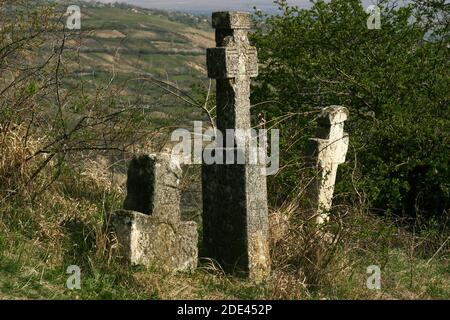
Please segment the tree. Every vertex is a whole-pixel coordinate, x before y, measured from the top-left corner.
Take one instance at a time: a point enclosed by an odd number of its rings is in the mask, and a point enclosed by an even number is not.
[[[381,29],[369,30],[366,25],[368,16],[359,0],[333,0],[329,3],[314,1],[310,10],[287,6],[286,1],[277,1],[282,13],[275,16],[256,15],[256,30],[252,39],[258,48],[261,65],[260,75],[253,89],[252,102],[264,109],[268,122],[281,119],[278,126],[282,127],[281,157],[283,170],[272,182],[273,190],[280,186],[294,193],[302,176],[300,156],[308,138],[312,136],[312,116],[318,108],[330,105],[344,105],[350,109],[350,120],[346,123],[351,143],[347,165],[340,169],[342,176],[336,190],[343,195],[365,192],[372,207],[398,214],[440,214],[450,208],[450,131],[448,38],[449,6],[443,1],[416,1],[400,7],[396,1],[384,1],[379,4],[381,11]]]

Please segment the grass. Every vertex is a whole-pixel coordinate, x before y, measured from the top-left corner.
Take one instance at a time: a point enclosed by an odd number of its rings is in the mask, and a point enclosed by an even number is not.
[[[105,227],[108,214],[121,207],[123,201],[127,154],[114,155],[97,152],[64,153],[64,162],[49,161],[44,168],[39,165],[47,160],[47,154],[36,153],[52,140],[56,123],[48,121],[49,130],[45,131],[45,123],[52,117],[46,113],[57,108],[47,101],[54,101],[54,92],[36,98],[39,104],[31,104],[34,108],[50,106],[43,111],[35,110],[31,120],[41,121],[31,130],[27,120],[13,116],[22,97],[17,90],[8,96],[14,109],[0,127],[0,299],[450,299],[450,276],[448,230],[439,223],[431,223],[418,232],[391,218],[372,215],[363,205],[335,207],[331,224],[320,230],[307,224],[298,207],[292,206],[273,208],[271,215],[272,275],[260,284],[225,274],[208,259],[202,258],[198,269],[190,274],[175,274],[163,273],[152,268],[126,266],[117,255],[117,245]],[[104,92],[100,89],[111,79],[113,64],[117,67],[116,81],[126,82],[130,73],[145,71],[176,81],[183,87],[204,75],[196,65],[204,66],[204,56],[175,54],[143,54],[137,57],[134,51],[140,48],[153,50],[153,44],[131,37],[115,63],[111,63],[111,49],[122,45],[118,41],[96,37],[96,52],[82,52],[79,66],[82,70],[97,71],[85,87],[101,110],[89,116],[93,118],[108,105],[110,92],[124,92],[119,90]],[[151,132],[160,126],[177,125],[182,121],[201,118],[200,110],[183,107],[180,103],[161,96],[161,92],[146,83],[127,83],[125,94],[117,94],[117,103],[137,95],[139,103],[151,105],[150,118],[145,126],[133,127],[131,119],[121,126],[113,121],[106,124],[119,126],[118,132],[144,130]],[[192,39],[184,36],[187,27],[162,17],[147,16],[112,8],[106,10],[92,9],[91,20],[87,19],[87,26],[109,30],[131,30],[135,35],[138,21],[161,39]],[[201,215],[198,208],[199,175],[194,173],[184,184],[196,191],[187,199],[185,216],[200,224]],[[366,285],[368,275],[366,271],[371,264],[381,267],[381,290],[369,290]],[[81,267],[81,290],[69,290],[66,285],[69,275],[65,272],[71,264]],[[75,88],[80,80],[72,76],[60,89],[61,96],[72,92],[80,108],[91,101],[78,102]],[[98,130],[73,138],[82,145],[90,138],[97,142]],[[333,243],[324,239],[326,233],[338,236]],[[133,146],[131,152],[146,150],[145,146]],[[200,41],[209,33],[197,30]],[[77,108],[77,104],[67,100],[67,108]],[[26,100],[20,106],[27,110],[30,105]],[[137,121],[148,120],[136,112]],[[77,63],[72,51],[73,64]]]
[[[100,261],[90,260],[89,264],[82,268],[81,279],[81,290],[70,291],[65,287],[68,276],[65,272],[65,265],[74,262],[69,260],[64,264],[48,264],[48,248],[32,245],[18,236],[16,240],[8,239],[9,248],[6,255],[4,250],[0,264],[0,297],[8,299],[170,299],[272,299],[276,298],[291,299],[448,299],[450,290],[448,281],[450,276],[448,266],[442,261],[437,260],[427,265],[424,260],[414,259],[414,275],[410,284],[409,260],[402,251],[393,251],[390,256],[390,261],[384,266],[382,274],[382,291],[368,290],[365,286],[367,276],[365,266],[355,267],[350,274],[336,274],[333,282],[326,286],[308,290],[304,284],[277,272],[265,283],[257,284],[230,276],[226,276],[204,263],[194,274],[163,274],[151,269],[125,267],[116,261],[106,265]]]
[[[276,214],[288,217],[282,236],[272,237],[273,272],[270,278],[260,284],[225,274],[207,259],[201,259],[199,267],[193,274],[168,274],[149,268],[127,266],[122,263],[109,239],[104,227],[104,221],[108,214],[121,206],[124,196],[124,186],[116,182],[111,166],[106,158],[72,160],[79,165],[74,169],[66,168],[58,180],[48,189],[32,196],[41,184],[52,178],[54,168],[48,166],[37,184],[30,185],[25,183],[37,164],[32,162],[21,163],[26,155],[39,147],[39,141],[28,136],[28,147],[24,147],[19,130],[9,133],[2,132],[0,167],[2,185],[0,207],[0,297],[4,299],[448,299],[450,295],[450,272],[447,247],[439,232],[428,229],[424,234],[413,234],[403,227],[386,218],[371,215],[360,208],[344,207],[336,208],[335,217],[342,211],[350,212],[345,218],[336,219],[339,223],[330,225],[326,231],[340,235],[335,243],[325,242],[315,227],[311,229],[297,213],[297,207],[279,208]],[[188,215],[200,224],[200,213],[195,209],[198,198],[193,196],[198,189],[198,170],[189,170],[184,185],[194,192],[187,201]],[[367,276],[366,270],[369,265],[378,265],[381,269],[381,290],[369,290],[366,286]],[[66,268],[71,265],[78,265],[81,269],[81,290],[69,290],[66,286],[67,279]],[[14,177],[5,175],[11,165],[21,164]],[[16,189],[16,195],[6,197],[5,190]],[[440,245],[430,246],[432,240]]]
[[[87,43],[94,41],[97,52],[101,52],[113,55],[119,47],[122,58],[117,56],[117,69],[120,73],[122,63],[133,65],[139,61],[138,68],[132,71],[138,72],[142,69],[148,72],[153,72],[155,66],[164,66],[165,74],[171,76],[173,71],[180,66],[190,67],[185,62],[192,61],[205,66],[203,59],[206,41],[213,45],[214,34],[212,30],[206,31],[189,27],[184,24],[171,21],[166,17],[137,13],[117,8],[94,8],[90,7],[85,8],[86,16],[83,20],[83,26],[87,31],[82,33],[82,40]],[[87,57],[83,63],[95,67],[98,55],[87,53]],[[126,38],[111,37],[98,37],[96,31],[104,34],[120,31]],[[191,68],[192,75],[191,82],[198,77],[206,77],[206,74],[199,73],[197,68]],[[130,69],[125,69],[126,73],[130,73]],[[100,61],[100,66],[105,61]]]
[[[167,81],[182,90],[187,91],[195,84],[200,84],[207,81],[205,52],[207,47],[215,46],[213,28],[205,29],[200,23],[197,27],[170,20],[169,17],[136,13],[125,9],[108,7],[98,8],[85,4],[82,9],[83,15],[81,32],[67,35],[67,48],[64,52],[64,62],[68,71],[81,77],[67,77],[64,82],[75,86],[79,83],[81,78],[85,81],[84,91],[93,97],[99,87],[106,87],[113,77],[115,81],[113,85],[126,82],[126,89],[121,92],[120,99],[132,101],[139,97],[148,105],[154,106],[163,99],[167,100],[167,93],[156,85],[149,83],[142,86],[131,80],[148,73],[161,81]],[[158,111],[166,112],[170,117],[178,119],[189,119],[191,114],[197,114],[196,110],[188,105],[181,108],[172,108]],[[170,101],[166,101],[165,105],[183,105],[182,100],[170,96]]]
[[[259,284],[240,278],[225,274],[207,259],[201,259],[199,268],[191,274],[171,274],[144,267],[131,267],[124,264],[108,244],[103,221],[108,212],[120,207],[123,196],[123,187],[115,187],[106,172],[110,165],[103,161],[90,161],[79,167],[79,172],[68,171],[48,190],[33,198],[29,198],[25,186],[17,196],[1,202],[0,213],[0,298],[5,299],[448,299],[450,295],[450,271],[448,257],[444,251],[430,259],[431,255],[417,254],[410,251],[413,235],[384,219],[354,210],[350,216],[342,221],[344,235],[334,244],[327,243],[306,227],[301,218],[292,214],[292,210],[280,208],[279,213],[290,217],[286,233],[282,237],[272,241],[273,273],[265,282]],[[366,286],[367,277],[366,268],[370,265],[380,265],[382,290],[369,290]],[[78,265],[81,269],[81,290],[68,290],[65,283],[70,275],[65,273],[69,265]],[[13,158],[25,152],[17,145],[9,147],[17,153],[8,155]],[[23,167],[21,174],[26,175],[31,171],[32,167]],[[192,211],[188,214],[198,222],[199,214],[194,215]],[[46,175],[50,175],[52,168],[48,167]],[[5,139],[11,143],[18,141]]]

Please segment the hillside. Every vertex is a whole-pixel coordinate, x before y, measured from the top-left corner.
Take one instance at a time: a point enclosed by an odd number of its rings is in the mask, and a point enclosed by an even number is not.
[[[206,48],[214,46],[214,34],[209,21],[203,17],[196,17],[182,13],[171,13],[157,10],[145,9],[127,5],[109,5],[79,2],[82,14],[81,31],[68,31],[65,51],[72,59],[66,59],[65,64],[70,73],[64,79],[65,83],[74,87],[83,81],[87,91],[92,93],[102,85],[121,87],[120,97],[147,108],[151,115],[153,125],[180,123],[180,119],[194,120],[203,118],[201,109],[193,108],[161,87],[161,83],[137,80],[143,77],[165,82],[187,93],[193,85],[208,87],[208,80],[206,72]],[[59,7],[64,10],[65,4]]]
[[[182,86],[187,86],[195,79],[201,79],[206,77],[205,62],[205,49],[214,45],[214,36],[212,29],[209,31],[171,20],[151,10],[131,8],[102,7],[87,5],[82,5],[82,27],[80,39],[72,39],[68,44],[73,48],[80,47],[81,67],[79,72],[85,74],[92,73],[99,74],[112,72],[113,65],[118,73],[129,74],[149,73],[156,77],[170,80]]]

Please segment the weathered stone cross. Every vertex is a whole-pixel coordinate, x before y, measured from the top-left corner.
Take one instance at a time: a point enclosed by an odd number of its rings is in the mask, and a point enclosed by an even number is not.
[[[348,134],[344,132],[344,123],[347,119],[348,115],[348,111],[345,107],[337,106],[331,106],[323,109],[321,114],[318,119],[317,138],[310,139],[310,149],[309,154],[311,161],[311,165],[317,169],[317,175],[309,186],[309,192],[310,200],[316,222],[320,224],[329,219],[327,212],[331,209],[335,183],[338,165],[344,163],[348,147],[349,139]]]
[[[224,270],[230,272],[241,272],[257,281],[264,279],[270,273],[270,263],[268,241],[268,218],[266,178],[262,173],[262,164],[249,164],[247,160],[246,164],[203,164],[202,169],[203,199],[203,242],[206,255],[220,263]],[[243,153],[248,161],[249,148],[241,150],[242,143],[247,144],[248,135],[239,133],[236,129],[250,130],[251,126],[250,115],[250,79],[258,74],[258,69],[256,49],[250,46],[247,35],[250,28],[250,14],[241,12],[218,12],[213,14],[213,25],[216,29],[216,48],[208,49],[207,54],[208,76],[216,79],[217,127],[223,134],[228,129],[234,129],[235,145],[215,152]]]
[[[249,45],[248,32],[250,28],[250,19],[248,13],[240,12],[217,12],[213,14],[212,20],[213,26],[216,30],[216,48],[211,48],[207,50],[208,77],[216,79],[217,95],[217,128],[224,133],[226,129],[247,129],[251,128],[250,117],[250,79],[258,75],[257,49]]]

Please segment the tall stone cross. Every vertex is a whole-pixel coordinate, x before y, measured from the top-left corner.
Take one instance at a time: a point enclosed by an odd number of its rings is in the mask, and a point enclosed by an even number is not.
[[[248,32],[250,28],[250,17],[248,13],[240,12],[217,12],[213,14],[212,20],[213,26],[216,30],[216,48],[211,48],[207,50],[207,55],[208,77],[216,79],[217,111],[217,128],[224,133],[226,129],[247,129],[251,128],[250,117],[250,79],[258,75],[257,49],[249,45]]]
[[[348,134],[344,132],[344,123],[348,117],[348,111],[345,107],[337,106],[331,106],[323,109],[321,114],[318,119],[317,138],[310,139],[310,149],[309,154],[312,166],[317,169],[316,175],[309,187],[309,192],[310,202],[316,222],[319,224],[326,222],[329,218],[327,213],[331,208],[336,178],[338,165],[344,163],[348,147],[349,139]]]
[[[257,281],[264,279],[270,273],[270,263],[268,241],[268,215],[266,178],[263,174],[262,165],[248,163],[248,148],[243,150],[238,142],[246,142],[248,136],[235,132],[233,145],[215,151],[222,152],[245,153],[246,164],[209,164],[203,163],[202,170],[203,200],[203,243],[206,255],[219,263],[225,271],[243,274]],[[224,135],[227,129],[242,129],[247,130],[251,129],[250,112],[250,80],[258,74],[257,56],[256,49],[250,46],[247,33],[250,28],[250,14],[242,12],[215,12],[212,19],[216,32],[216,48],[208,49],[207,54],[208,75],[216,80],[217,127]]]

